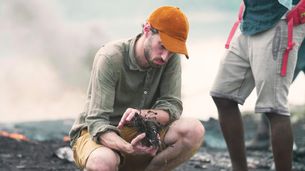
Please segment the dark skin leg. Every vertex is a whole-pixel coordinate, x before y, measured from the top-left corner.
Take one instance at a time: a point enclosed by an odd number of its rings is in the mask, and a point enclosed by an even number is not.
[[[242,120],[240,111],[236,102],[228,99],[213,97],[213,99],[215,103],[218,110],[220,126],[221,126],[222,132],[228,148],[231,160],[232,166],[233,171],[246,171],[248,170],[247,166],[246,153],[244,139],[244,132]]]
[[[275,166],[277,171],[291,171],[292,169],[292,160],[293,140],[293,136],[291,124],[289,116],[284,116],[279,114],[273,113],[265,113],[268,118],[270,122],[271,130],[272,149],[274,160]]]

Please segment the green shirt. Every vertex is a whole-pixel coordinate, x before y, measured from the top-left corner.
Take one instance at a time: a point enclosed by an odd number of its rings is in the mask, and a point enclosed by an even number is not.
[[[288,9],[276,0],[243,0],[246,8],[243,15],[243,19],[240,28],[244,35],[254,35],[260,33],[269,29],[275,26],[278,22],[288,10]],[[298,0],[293,0],[291,4],[295,5],[300,1]]]
[[[135,38],[127,40],[122,40],[106,44],[98,51],[95,57],[91,74],[84,111],[79,116],[74,123],[70,132],[71,142],[72,146],[78,137],[82,129],[87,128],[90,134],[95,141],[97,136],[107,131],[116,131],[119,135],[119,131],[116,127],[120,120],[123,114],[127,108],[148,109],[161,109],[169,112],[170,117],[170,121],[176,120],[182,114],[181,89],[181,58],[176,54],[171,57],[167,64],[159,68],[151,68],[144,70],[139,67],[135,60],[134,48],[135,42],[140,35]]]
[[[302,71],[305,73],[305,39],[304,39],[299,48],[298,53],[298,57],[295,69],[293,80],[296,78],[298,74]]]
[[[245,8],[244,14],[243,15],[243,19],[240,27],[243,34],[248,35],[254,35],[261,32],[265,31],[273,27],[282,17],[287,11],[287,8],[282,5],[276,0],[244,0]]]

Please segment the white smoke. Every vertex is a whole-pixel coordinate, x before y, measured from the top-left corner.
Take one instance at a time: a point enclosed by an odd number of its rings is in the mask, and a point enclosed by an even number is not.
[[[59,7],[53,1],[39,0],[1,0],[0,5],[0,84],[0,112],[1,122],[64,118],[69,117],[74,117],[82,108],[92,60],[95,52],[106,40],[106,36],[102,32],[102,26],[95,22],[79,23],[68,23],[63,18]]]

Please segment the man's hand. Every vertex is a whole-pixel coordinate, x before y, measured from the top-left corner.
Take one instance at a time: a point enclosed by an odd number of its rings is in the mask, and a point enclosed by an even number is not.
[[[131,146],[130,145],[131,151],[130,149],[130,154],[136,154],[134,155],[141,154],[148,154],[152,156],[155,156],[158,150],[158,147],[154,147],[152,146],[148,147],[142,144],[141,142],[145,137],[145,133],[141,133],[143,134],[140,134],[132,140],[130,144]]]
[[[140,111],[139,110],[131,108],[128,108],[124,113],[117,127],[119,128],[119,129],[123,127],[126,123],[131,121],[135,114],[136,113],[138,113],[139,115]]]
[[[158,151],[158,147],[154,147],[152,146],[148,147],[143,145],[141,142],[145,137],[145,133],[140,134],[133,139],[130,143],[127,142],[114,132],[107,132],[99,136],[100,145],[101,144],[111,149],[117,150],[129,154],[137,155],[138,154],[147,154],[152,156],[156,155],[157,151]]]
[[[141,115],[146,118],[154,119],[162,125],[164,125],[168,124],[170,118],[168,112],[164,111],[165,110],[147,109],[141,109],[141,111],[138,110],[133,108],[128,108],[124,113],[117,127],[120,129],[121,128],[127,123],[130,122],[135,115],[135,113],[137,113]]]

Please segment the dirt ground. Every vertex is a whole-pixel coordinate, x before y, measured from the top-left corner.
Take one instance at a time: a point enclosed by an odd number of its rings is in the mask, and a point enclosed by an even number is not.
[[[0,136],[0,170],[3,171],[79,171],[72,162],[65,159],[60,159],[55,152],[60,148],[69,146],[68,142],[64,142],[63,140],[54,138],[50,140],[46,140],[40,141],[36,140],[24,141],[20,141],[6,137]],[[230,170],[230,159],[224,144],[222,136],[219,130],[218,120],[211,119],[208,121],[203,122],[207,131],[205,138],[205,142],[199,152],[187,162],[174,170],[175,171],[197,171],[201,170],[214,171],[225,171]],[[298,147],[294,152],[294,160],[293,165],[294,171],[305,171],[305,119],[293,123],[295,140]],[[248,165],[251,171],[265,171],[272,170],[273,164],[272,154],[270,150],[264,151],[248,151],[247,153]],[[246,139],[253,135],[253,130],[255,130],[255,120],[249,118],[245,118],[246,125]]]

